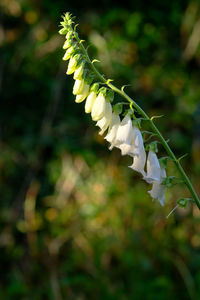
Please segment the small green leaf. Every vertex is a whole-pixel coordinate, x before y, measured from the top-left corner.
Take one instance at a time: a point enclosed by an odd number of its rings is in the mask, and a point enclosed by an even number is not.
[[[118,114],[121,114],[122,110],[122,106],[123,107],[121,103],[118,103],[113,106],[113,111]]]
[[[169,176],[165,178],[164,178],[162,182],[162,184],[166,186],[167,187],[171,187],[173,186],[184,182],[181,178],[174,176]]]
[[[96,62],[100,63],[100,61],[96,59],[93,59],[92,62],[92,64]]]
[[[125,87],[132,86],[130,84],[128,85],[124,85],[121,87],[121,91],[124,92]]]
[[[163,157],[159,159],[159,160],[161,167],[164,167],[162,168],[166,169],[169,157]]]
[[[191,198],[182,198],[177,201],[177,202],[180,207],[186,208],[188,204],[189,201],[193,201],[193,199]]]
[[[189,154],[187,153],[185,153],[185,154],[181,156],[181,157],[177,159],[179,162]]]
[[[147,145],[146,145],[145,149],[148,151],[152,150],[153,152],[157,153],[158,152],[158,148],[157,144],[160,143],[158,141],[154,141],[152,142]]]
[[[108,98],[110,102],[112,102],[114,98],[114,91],[110,89],[107,90],[106,98]]]
[[[161,115],[159,116],[153,116],[151,117],[151,121],[154,121],[152,120],[159,118],[161,118],[165,115]]]
[[[106,84],[108,84],[113,81],[115,80],[109,79],[106,81]]]

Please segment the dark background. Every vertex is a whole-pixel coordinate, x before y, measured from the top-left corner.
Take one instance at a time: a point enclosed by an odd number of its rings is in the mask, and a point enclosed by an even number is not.
[[[90,57],[100,59],[99,69],[109,78],[113,78],[116,86],[129,85],[126,90],[149,115],[164,115],[156,123],[178,157],[188,152],[182,163],[199,194],[200,191],[200,1],[122,1],[120,5],[112,1],[68,1],[0,0],[0,98],[1,102],[0,117],[0,300],[93,299],[175,300],[200,299],[200,215],[196,206],[178,210],[167,219],[167,215],[175,206],[178,198],[191,196],[182,184],[168,189],[166,205],[163,209],[157,201],[152,202],[147,191],[151,188],[142,181],[139,175],[127,167],[132,163],[130,157],[121,157],[117,148],[111,152],[89,116],[84,113],[84,104],[76,104],[72,94],[73,78],[65,75],[67,64],[62,61],[64,37],[58,34],[58,27],[62,14],[67,11],[76,15],[81,38],[88,42]],[[171,162],[168,167],[168,175],[178,175]],[[166,154],[159,145],[159,157]]]

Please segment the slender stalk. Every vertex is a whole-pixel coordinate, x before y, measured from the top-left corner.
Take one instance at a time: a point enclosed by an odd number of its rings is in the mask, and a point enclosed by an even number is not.
[[[88,63],[95,74],[101,81],[101,82],[105,84],[128,101],[132,107],[133,105],[137,111],[143,118],[149,122],[152,129],[155,132],[166,151],[176,166],[183,179],[183,180],[190,192],[195,202],[199,209],[200,209],[200,200],[190,180],[186,174],[180,163],[180,162],[176,157],[166,141],[156,126],[153,121],[134,100],[127,95],[122,89],[119,89],[103,77],[99,72],[91,61],[88,55],[87,51],[83,45],[81,40],[79,39],[78,35],[75,30],[74,32],[74,36],[80,46],[82,51],[85,56]]]

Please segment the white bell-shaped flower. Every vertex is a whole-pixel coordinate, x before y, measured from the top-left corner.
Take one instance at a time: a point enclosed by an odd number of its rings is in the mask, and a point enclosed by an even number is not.
[[[109,148],[111,150],[114,146],[116,136],[117,132],[120,122],[120,118],[118,114],[114,112],[113,111],[112,118],[109,128],[107,135],[105,137],[106,140],[111,144]]]
[[[120,124],[118,128],[115,141],[117,147],[117,143],[119,145],[124,144],[131,145],[131,141],[133,132],[132,121],[128,113],[123,119]]]
[[[93,90],[92,92],[90,92],[86,100],[85,105],[85,113],[90,113],[92,111],[93,105],[96,99],[96,94]]]
[[[130,153],[132,155],[140,155],[144,150],[143,138],[141,132],[138,127],[134,126],[133,129],[134,133],[133,136],[132,147]]]
[[[135,126],[134,125],[132,133],[131,144],[128,144],[124,143],[118,146],[117,147],[121,149],[121,154],[124,155],[128,155],[132,156],[139,155],[143,152],[144,148],[143,139],[142,135],[139,129]]]
[[[166,186],[162,184],[162,181],[165,177],[166,179],[166,172],[164,168],[161,168],[161,174],[160,181],[155,181],[152,186],[152,189],[149,191],[148,192],[151,196],[154,199],[158,199],[158,200],[162,206],[164,206],[165,200],[165,198]]]
[[[140,155],[135,155],[133,158],[133,164],[130,166],[129,167],[134,170],[140,173],[144,176],[146,175],[145,170],[144,172],[144,168],[146,161],[146,153],[144,147],[143,148],[143,149],[141,153],[138,154]]]
[[[150,149],[148,154],[147,161],[147,174],[144,178],[145,181],[149,183],[153,183],[155,181],[160,181],[161,175],[161,170],[158,158],[157,157],[156,153],[151,150]]]
[[[97,122],[96,126],[98,126],[102,129],[101,130],[99,133],[101,135],[105,132],[111,123],[112,119],[112,108],[110,104],[110,102],[106,101],[106,105],[105,114],[102,119],[101,119]]]
[[[89,85],[85,83],[82,90],[80,94],[77,95],[75,101],[76,103],[80,103],[85,100],[89,93],[90,86]]]
[[[85,83],[84,79],[78,80],[80,79],[77,79],[74,84],[73,89],[73,93],[74,95],[78,95],[82,93]]]
[[[104,95],[100,92],[96,98],[93,105],[92,109],[91,114],[93,121],[97,121],[101,119],[105,114],[105,110],[108,109],[108,104],[107,106],[106,104],[107,102]],[[110,108],[109,109],[113,110],[112,109],[111,104],[109,103]]]

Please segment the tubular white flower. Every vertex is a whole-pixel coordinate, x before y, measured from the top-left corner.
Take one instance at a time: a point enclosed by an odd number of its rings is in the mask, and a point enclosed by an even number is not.
[[[151,196],[153,199],[157,199],[160,203],[163,207],[164,206],[165,200],[165,198],[166,186],[162,184],[162,181],[165,177],[166,179],[166,172],[164,168],[161,168],[161,172],[160,181],[155,181],[152,186],[152,189],[149,191],[148,192]]]
[[[124,144],[126,144],[131,145],[131,141],[133,132],[132,122],[130,117],[128,113],[123,119],[120,124],[117,131],[116,138],[115,143],[116,141],[116,145],[119,144],[119,145]]]
[[[133,128],[134,133],[133,135],[132,148],[130,152],[131,155],[140,155],[144,150],[143,138],[141,133],[139,129],[135,125]]]
[[[85,83],[82,90],[81,94],[78,94],[76,97],[75,101],[76,103],[80,103],[84,101],[87,96],[88,96],[90,87],[89,85]]]
[[[112,118],[109,128],[107,135],[105,137],[106,140],[111,144],[109,148],[111,150],[114,146],[114,144],[117,132],[120,122],[120,118],[118,114],[114,112],[113,111]]]
[[[135,155],[133,158],[133,164],[130,166],[129,167],[134,170],[140,173],[144,176],[146,175],[145,170],[144,172],[144,168],[146,161],[146,153],[144,149],[144,146],[143,149],[141,153],[138,154],[140,155]]]
[[[120,148],[122,156],[123,155],[128,155],[132,156],[139,155],[143,152],[144,148],[143,139],[142,135],[139,129],[135,126],[134,125],[133,129],[131,141],[131,144],[126,144],[124,143],[116,147]]]
[[[75,79],[73,80],[77,80],[77,79],[81,80],[82,78],[82,77],[84,70],[84,63],[81,63],[79,67],[75,70],[73,78]]]
[[[124,155],[128,154],[131,148],[131,144],[133,135],[133,131],[132,122],[130,117],[128,113],[121,122],[118,127],[117,134],[116,132],[116,137],[115,141],[114,146],[120,149],[121,150],[121,154]]]
[[[82,93],[83,89],[85,84],[84,79],[78,80],[80,79],[77,79],[74,84],[73,89],[73,93],[74,95],[78,95]]]
[[[112,119],[112,108],[110,104],[111,103],[106,101],[106,105],[105,114],[102,119],[101,119],[97,122],[96,126],[99,126],[101,129],[102,130],[98,133],[101,135],[105,132],[111,123]]]
[[[149,183],[153,183],[155,181],[160,181],[161,175],[161,170],[158,158],[157,157],[156,153],[151,150],[149,150],[147,161],[147,174],[144,178],[145,181]]]
[[[92,111],[93,105],[96,99],[96,93],[92,91],[93,92],[90,92],[86,100],[85,105],[85,113],[90,113]]]
[[[97,121],[101,119],[105,114],[106,107],[108,109],[108,106],[106,104],[106,100],[103,94],[102,95],[101,91],[95,100],[93,105],[91,114],[93,121]],[[109,104],[110,108],[109,109],[112,109],[110,102]]]

